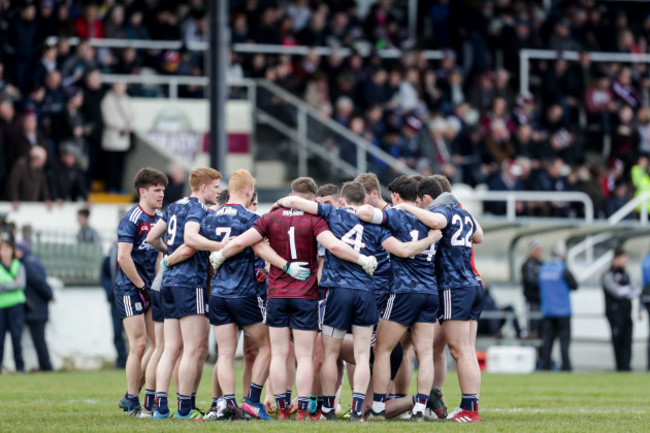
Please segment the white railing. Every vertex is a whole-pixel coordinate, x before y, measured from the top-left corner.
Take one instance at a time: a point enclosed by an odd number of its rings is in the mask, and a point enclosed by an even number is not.
[[[238,43],[231,46],[232,50],[239,53],[247,53],[303,55],[314,52],[322,56],[327,56],[335,54],[345,58],[355,52],[367,57],[373,52],[370,46],[360,44],[355,50],[343,47],[312,46],[288,46],[272,44]],[[178,50],[184,47],[190,51],[206,51],[209,46],[208,42],[202,41],[190,41],[187,45],[181,40],[166,41],[158,40],[114,39],[103,39],[91,38],[88,43],[94,48],[130,48],[154,50]],[[400,58],[405,50],[394,49],[377,50],[378,55],[383,58]],[[443,58],[443,50],[422,50],[426,58],[430,60],[438,60]],[[76,46],[81,38],[73,37],[68,39],[69,45]],[[52,36],[45,41],[51,45],[56,44],[59,38]]]
[[[581,53],[576,51],[562,51],[534,49],[524,49],[520,51],[520,93],[530,93],[529,85],[529,60],[533,59],[544,60],[555,60],[560,58],[573,61],[579,60]],[[638,54],[607,52],[589,52],[589,57],[592,62],[615,62],[638,63],[650,63],[650,54]]]
[[[551,201],[574,202],[582,203],[584,206],[584,222],[591,223],[594,219],[594,209],[592,200],[587,194],[580,192],[554,192],[528,191],[475,191],[467,198],[470,200],[498,202],[506,201],[506,219],[509,221],[515,221],[517,217],[516,212],[516,202],[536,201],[547,202]]]
[[[639,212],[640,224],[645,227],[648,223],[648,214],[647,209],[650,202],[650,194],[640,194],[632,199],[607,219],[609,224],[614,225],[622,221],[632,212],[634,212],[636,208],[640,206],[641,209],[647,210]]]

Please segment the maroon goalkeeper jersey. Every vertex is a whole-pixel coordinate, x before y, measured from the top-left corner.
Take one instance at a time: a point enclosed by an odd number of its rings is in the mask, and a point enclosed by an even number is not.
[[[256,222],[254,227],[262,236],[267,238],[271,247],[282,257],[291,262],[307,262],[311,272],[310,277],[303,281],[297,280],[272,265],[269,277],[268,298],[319,299],[317,284],[317,272],[318,266],[316,237],[322,233],[329,230],[328,224],[322,218],[293,209],[279,209],[265,215]]]

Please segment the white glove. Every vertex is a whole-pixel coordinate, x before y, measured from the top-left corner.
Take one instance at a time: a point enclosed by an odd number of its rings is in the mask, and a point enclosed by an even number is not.
[[[302,281],[306,280],[310,275],[311,272],[309,268],[305,267],[309,264],[306,262],[295,262],[291,263],[287,262],[283,267],[283,271],[295,279]]]
[[[218,270],[221,265],[226,260],[223,256],[220,251],[213,251],[212,253],[211,251],[209,258],[211,265],[215,271]]]
[[[360,255],[356,263],[362,267],[364,271],[370,276],[372,276],[377,267],[378,264],[375,256],[370,256]]]

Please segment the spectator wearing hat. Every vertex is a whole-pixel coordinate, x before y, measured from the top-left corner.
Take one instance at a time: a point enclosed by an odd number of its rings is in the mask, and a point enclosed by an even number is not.
[[[541,257],[543,252],[543,247],[538,238],[532,238],[528,247],[528,256],[521,269],[521,274],[523,289],[523,293],[526,304],[526,308],[529,315],[527,329],[529,338],[534,339],[539,337],[540,333],[540,322],[539,318],[530,317],[533,315],[539,314],[541,309],[541,304],[539,286],[539,274],[542,263]]]
[[[605,297],[605,314],[610,325],[612,341],[615,357],[616,371],[631,371],[630,367],[632,351],[632,338],[633,324],[631,316],[632,312],[632,299],[638,296],[638,290],[633,284],[626,268],[629,258],[627,252],[621,248],[615,249],[611,268],[602,275],[601,281]]]
[[[124,169],[125,157],[130,147],[134,116],[129,97],[126,92],[126,83],[115,83],[102,101],[101,105],[101,109],[104,126],[102,137],[102,149],[106,152],[107,182],[107,188],[109,192],[118,192],[122,191],[122,180]]]
[[[8,192],[8,198],[12,201],[14,210],[17,210],[22,202],[44,201],[48,208],[51,208],[51,197],[48,182],[44,168],[47,160],[47,152],[42,146],[36,146],[31,148],[28,155],[24,155],[17,160],[12,168],[7,182]]]
[[[554,340],[559,338],[562,363],[561,369],[565,371],[572,371],[569,350],[571,338],[571,321],[572,311],[570,293],[578,288],[576,280],[565,264],[566,247],[564,243],[560,241],[554,247],[552,251],[552,259],[548,262],[542,264],[539,271],[539,278],[540,296],[542,317],[541,334],[543,341],[541,351],[543,370],[551,370],[551,357]]]
[[[25,289],[26,302],[25,307],[26,312],[25,317],[26,325],[28,326],[37,355],[40,371],[51,371],[52,367],[45,336],[45,330],[46,324],[49,319],[49,313],[48,304],[54,300],[53,290],[47,282],[46,277],[47,277],[45,268],[41,261],[34,255],[30,251],[29,244],[25,241],[21,241],[16,246],[16,256],[22,263],[24,267],[26,276]]]
[[[60,149],[59,159],[54,166],[54,174],[51,185],[52,187],[52,198],[58,202],[83,200],[88,201],[88,192],[85,174],[79,164],[78,148],[70,144],[64,144]]]

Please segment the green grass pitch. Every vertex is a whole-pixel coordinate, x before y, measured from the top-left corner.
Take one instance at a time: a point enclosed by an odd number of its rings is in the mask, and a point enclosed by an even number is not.
[[[130,418],[116,406],[125,388],[124,371],[112,371],[9,375],[0,376],[0,432],[169,432],[184,431],[263,432],[310,431],[325,432],[365,431],[396,433],[422,431],[529,432],[650,432],[650,374],[590,374],[538,373],[530,375],[483,375],[480,405],[483,422],[475,425],[460,425],[438,421],[415,424],[404,421],[382,423],[352,424],[343,421],[306,423],[245,421],[231,422],[195,422],[168,420],[158,421]],[[444,390],[446,403],[451,410],[458,405],[460,396],[456,374],[450,373]],[[209,408],[211,367],[206,366],[198,398],[199,407]],[[342,407],[346,409],[350,407],[351,395],[349,387],[344,385]],[[241,401],[241,389],[238,389],[238,401]],[[236,371],[241,377],[241,363]]]

